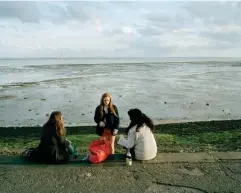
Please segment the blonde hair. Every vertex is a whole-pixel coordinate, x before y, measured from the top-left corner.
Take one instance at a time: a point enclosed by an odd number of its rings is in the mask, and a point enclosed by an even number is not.
[[[101,113],[101,117],[103,117],[103,113],[104,103],[104,98],[109,97],[107,98],[111,98],[110,99],[109,107],[111,112],[117,117],[118,117],[116,112],[115,111],[114,106],[112,102],[112,98],[110,94],[108,93],[104,93],[101,98],[100,103],[100,107],[101,107],[100,111]]]
[[[64,124],[62,118],[62,113],[59,111],[55,111],[51,113],[49,120],[45,123],[44,127],[46,126],[49,130],[50,128],[48,127],[55,127],[55,131],[57,136],[64,136],[66,135],[66,131],[64,127]]]

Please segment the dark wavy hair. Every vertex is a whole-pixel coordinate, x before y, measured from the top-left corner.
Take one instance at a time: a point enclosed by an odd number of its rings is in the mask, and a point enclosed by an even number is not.
[[[136,125],[137,125],[136,130],[136,132],[138,132],[140,127],[144,125],[142,124],[146,124],[151,130],[152,131],[154,130],[154,126],[153,122],[148,116],[141,112],[141,110],[137,109],[130,109],[128,112],[128,114],[130,118],[131,121],[129,125],[125,130],[126,133],[128,133],[131,128]]]

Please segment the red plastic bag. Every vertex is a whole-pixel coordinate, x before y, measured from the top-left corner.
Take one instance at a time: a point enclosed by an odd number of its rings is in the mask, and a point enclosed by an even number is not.
[[[111,145],[109,141],[107,140],[100,139],[93,141],[89,146],[90,155],[89,156],[89,161],[94,164],[102,162],[111,154]]]

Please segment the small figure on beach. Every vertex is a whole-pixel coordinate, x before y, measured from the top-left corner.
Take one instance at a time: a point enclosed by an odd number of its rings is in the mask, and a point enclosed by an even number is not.
[[[131,121],[129,125],[126,129],[125,131],[127,135],[127,139],[122,135],[120,135],[120,138],[117,144],[121,145],[122,146],[127,149],[127,153],[130,151],[132,157],[137,160],[150,160],[156,157],[157,153],[157,146],[156,141],[153,134],[154,126],[153,121],[147,116],[138,109],[130,109],[128,112]]]
[[[117,106],[112,103],[112,99],[110,94],[108,93],[104,93],[101,98],[100,103],[101,104],[96,107],[94,118],[94,121],[97,123],[96,132],[102,139],[106,139],[110,141],[112,150],[112,154],[116,153],[115,152],[115,145],[114,147],[115,141],[115,136],[118,132],[119,124],[119,117],[118,110]]]
[[[36,148],[32,149],[31,150],[28,156],[30,160],[39,162],[44,163],[65,163],[69,161],[70,155],[73,155],[73,157],[77,157],[78,153],[73,147],[68,139],[66,139],[66,131],[64,127],[64,123],[62,113],[59,111],[56,111],[52,112],[49,119],[43,126],[41,138],[40,143]]]

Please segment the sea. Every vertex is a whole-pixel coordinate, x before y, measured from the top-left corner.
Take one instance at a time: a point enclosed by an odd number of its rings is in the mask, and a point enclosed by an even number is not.
[[[74,126],[95,125],[94,120],[94,112],[96,107],[100,102],[101,95],[106,92],[111,93],[113,102],[118,108],[120,116],[120,122],[121,126],[127,126],[129,123],[128,110],[132,108],[138,108],[151,118],[152,118],[155,124],[163,123],[195,121],[222,120],[239,119],[241,115],[241,58],[22,58],[16,59],[0,59],[0,127],[17,126],[30,126],[43,125],[47,120],[52,111],[58,110],[62,112],[64,117],[65,126]]]

